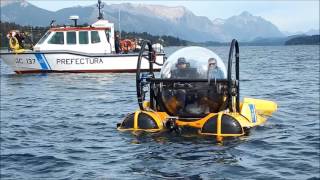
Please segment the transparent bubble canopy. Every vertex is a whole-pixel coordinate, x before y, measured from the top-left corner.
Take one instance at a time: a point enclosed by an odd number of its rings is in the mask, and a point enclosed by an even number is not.
[[[162,78],[166,79],[170,78],[187,79],[207,79],[211,71],[208,72],[208,69],[211,70],[212,66],[208,65],[213,61],[215,61],[217,66],[215,69],[220,69],[220,75],[219,79],[225,79],[227,74],[225,66],[223,62],[219,56],[215,53],[207,48],[193,46],[191,47],[186,47],[179,50],[175,52],[171,55],[169,57],[164,64],[162,68],[160,73]],[[184,72],[180,74],[182,68]]]

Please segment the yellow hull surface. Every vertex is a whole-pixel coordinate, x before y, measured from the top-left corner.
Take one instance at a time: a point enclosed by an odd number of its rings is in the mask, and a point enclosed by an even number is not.
[[[233,112],[221,111],[217,113],[208,113],[205,117],[196,119],[173,117],[164,112],[160,112],[149,110],[142,111],[140,110],[128,115],[120,125],[119,124],[118,130],[123,131],[135,131],[158,132],[171,128],[172,124],[177,127],[190,127],[198,129],[199,134],[204,135],[212,135],[217,137],[217,140],[222,140],[223,137],[236,137],[245,135],[247,130],[253,127],[261,125],[265,122],[267,117],[277,110],[277,104],[271,101],[249,98],[244,98],[244,100],[241,104],[241,112]],[[146,108],[146,110],[149,103],[145,101],[144,105]]]

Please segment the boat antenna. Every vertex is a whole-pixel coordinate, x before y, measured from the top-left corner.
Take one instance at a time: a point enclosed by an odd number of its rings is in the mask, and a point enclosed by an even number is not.
[[[101,4],[101,0],[98,0],[98,4],[97,5],[99,12],[98,20],[104,19],[103,16],[102,12],[100,11],[104,8],[104,4]]]
[[[50,27],[53,27],[55,22],[56,22],[56,20],[52,20],[50,24]]]
[[[119,37],[121,40],[121,15],[120,8],[119,6],[118,13],[118,17],[119,25],[118,23],[119,27],[119,31],[120,37]]]

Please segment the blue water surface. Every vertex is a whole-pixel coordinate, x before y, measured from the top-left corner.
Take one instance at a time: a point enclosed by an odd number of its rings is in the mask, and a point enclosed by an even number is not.
[[[240,60],[241,96],[272,100],[278,103],[278,110],[263,126],[253,129],[249,136],[217,144],[213,139],[196,136],[179,136],[175,134],[165,133],[160,135],[148,134],[134,134],[116,131],[116,124],[122,120],[126,114],[134,111],[138,108],[135,87],[135,74],[41,74],[19,75],[13,73],[11,69],[1,62],[1,116],[0,157],[1,179],[191,179],[320,179],[320,173],[319,80],[319,46],[240,46]],[[229,47],[209,47],[226,61]],[[172,47],[165,50],[170,53],[180,47]]]

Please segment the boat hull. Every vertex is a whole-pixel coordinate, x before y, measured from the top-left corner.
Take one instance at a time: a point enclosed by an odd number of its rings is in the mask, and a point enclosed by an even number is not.
[[[46,51],[40,52],[28,51],[30,52],[16,53],[9,52],[5,53],[1,53],[1,59],[17,73],[48,73],[52,72],[57,73],[102,73],[127,73],[136,72],[138,54],[91,54],[75,52],[59,51]],[[156,62],[160,64],[164,63],[165,58],[164,54],[158,54],[156,58]],[[147,60],[142,61],[142,70],[149,69],[149,64]],[[154,64],[154,70],[160,70],[161,66]]]
[[[178,116],[171,116],[165,112],[150,110],[150,102],[144,101],[143,105],[145,110],[138,110],[133,113],[127,115],[122,122],[118,124],[118,130],[123,131],[134,131],[157,132],[168,130],[179,130],[179,134],[182,128],[190,129],[191,128],[195,129],[198,134],[208,136],[216,136],[216,141],[222,141],[224,137],[239,137],[247,134],[251,128],[262,125],[266,122],[267,117],[277,110],[277,105],[275,102],[266,100],[250,98],[245,98],[241,104],[240,112],[234,112],[222,111],[214,113],[212,112],[201,118],[181,118]]]

